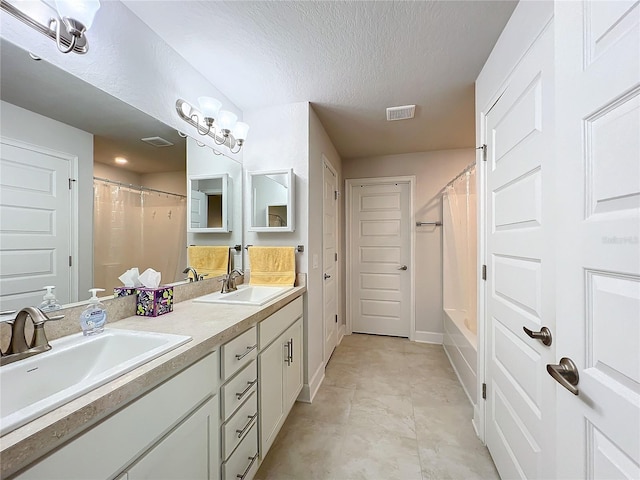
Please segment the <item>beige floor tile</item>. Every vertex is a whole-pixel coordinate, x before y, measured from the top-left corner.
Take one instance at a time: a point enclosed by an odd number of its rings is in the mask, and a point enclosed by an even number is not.
[[[343,388],[334,386],[324,385],[319,390],[314,400],[313,404],[299,403],[295,403],[296,414],[302,417],[321,422],[342,424],[347,422],[352,408],[352,401],[356,392],[354,389]]]
[[[348,420],[349,425],[380,429],[390,434],[395,434],[411,438],[416,438],[416,428],[414,420],[412,400],[410,396],[383,395],[378,393],[362,390],[356,390]]]
[[[337,462],[330,468],[328,479],[335,480],[421,480],[421,467],[416,440],[399,435],[391,434],[380,428],[372,427],[349,426],[344,435],[340,455]]]
[[[472,423],[472,412],[468,409],[457,406],[435,406],[423,407],[414,404],[414,416],[418,443],[420,447],[433,449],[445,445],[474,448],[483,446],[475,433]]]
[[[499,476],[487,449],[483,446],[474,448],[445,445],[434,449],[419,448],[422,467],[422,475],[424,480],[499,480]]]

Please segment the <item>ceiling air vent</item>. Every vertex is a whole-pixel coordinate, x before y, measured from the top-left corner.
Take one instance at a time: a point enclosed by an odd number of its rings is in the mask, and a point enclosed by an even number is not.
[[[164,147],[173,146],[174,144],[170,142],[169,141],[157,136],[153,137],[149,137],[140,139],[144,142],[156,147]]]
[[[414,118],[415,110],[416,105],[406,105],[404,106],[390,107],[386,109],[386,117],[387,121],[392,121],[408,119]]]

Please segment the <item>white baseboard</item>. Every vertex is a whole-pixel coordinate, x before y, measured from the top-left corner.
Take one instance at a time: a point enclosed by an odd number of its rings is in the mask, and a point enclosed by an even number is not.
[[[416,331],[414,337],[414,341],[422,343],[443,344],[444,335],[443,333],[439,333],[423,331]]]
[[[313,400],[324,379],[325,375],[325,366],[323,362],[316,371],[310,380],[309,384],[304,384],[302,390],[296,400],[305,403],[312,403]]]
[[[341,345],[340,344],[344,337],[346,333],[346,325],[343,324],[339,326],[338,332],[338,336],[337,345]]]

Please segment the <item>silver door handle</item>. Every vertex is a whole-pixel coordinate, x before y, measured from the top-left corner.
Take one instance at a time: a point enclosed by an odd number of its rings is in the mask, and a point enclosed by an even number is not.
[[[544,345],[549,346],[552,344],[552,335],[550,330],[544,325],[539,332],[535,332],[523,326],[524,332],[531,338],[536,339],[541,341]]]
[[[580,394],[577,386],[579,382],[579,375],[577,367],[572,360],[566,357],[563,357],[558,364],[547,364],[547,372],[559,383],[565,388],[575,395]]]
[[[402,265],[402,266],[397,269],[400,270],[406,271],[408,269],[407,265]]]
[[[325,273],[324,276],[324,278],[325,280],[331,278],[331,275],[329,275]]]

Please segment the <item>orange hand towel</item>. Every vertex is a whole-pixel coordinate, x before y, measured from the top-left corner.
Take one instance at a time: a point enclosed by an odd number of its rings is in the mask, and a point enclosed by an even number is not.
[[[189,266],[193,267],[200,275],[207,275],[207,279],[227,274],[228,273],[229,251],[229,246],[188,246],[188,258]]]
[[[262,247],[252,246],[248,248],[250,268],[250,285],[281,285],[294,286],[295,280],[295,247]]]

